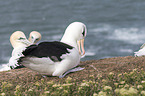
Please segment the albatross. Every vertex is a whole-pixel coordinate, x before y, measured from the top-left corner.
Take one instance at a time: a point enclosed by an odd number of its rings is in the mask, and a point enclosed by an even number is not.
[[[26,49],[27,46],[31,45],[31,42],[28,41],[25,35],[22,31],[18,31],[14,32],[10,37],[10,40],[11,44],[14,49],[13,49],[11,58],[9,60],[8,66],[12,69],[14,69],[19,66],[17,61],[18,61],[19,58],[23,56],[22,52]]]
[[[23,50],[22,55],[17,61],[18,63],[16,64],[20,65],[24,65],[24,66],[40,73],[40,74],[52,76],[59,76],[59,78],[63,78],[67,73],[76,71],[84,69],[79,67],[77,68],[75,68],[80,62],[81,55],[83,55],[85,54],[84,45],[84,40],[86,36],[87,32],[87,28],[86,28],[85,24],[84,24],[80,22],[73,22],[67,27],[61,41],[46,42],[42,42],[37,45],[31,45],[25,48],[27,49]],[[16,41],[18,40],[13,40]],[[23,41],[22,42],[23,44]]]
[[[134,56],[135,56],[138,57],[136,56],[141,56],[145,55],[145,44],[143,44],[137,52],[134,52]]]
[[[21,66],[16,63],[18,63],[17,60],[18,59],[23,56],[22,51],[25,50],[26,47],[32,45],[32,44],[36,44],[40,39],[41,41],[41,34],[40,33],[36,31],[32,31],[29,36],[29,37],[28,41],[25,35],[22,31],[17,31],[13,33],[10,37],[10,41],[12,45],[13,49],[14,48],[12,52],[12,56],[9,61],[9,64],[8,64],[12,70],[13,69],[24,67],[22,64]]]

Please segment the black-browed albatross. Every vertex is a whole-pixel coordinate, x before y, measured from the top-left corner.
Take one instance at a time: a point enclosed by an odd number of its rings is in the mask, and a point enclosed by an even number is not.
[[[81,53],[83,53],[82,55],[86,54],[85,53],[84,46],[84,40],[82,39],[85,39],[87,32],[86,26],[83,23],[79,22],[72,22],[67,28],[60,42],[59,41],[49,42],[42,42],[37,45],[32,45],[27,47],[22,53],[24,56],[19,58],[18,62],[19,66],[21,64],[27,67],[40,73],[41,74],[54,76],[58,76],[61,78],[65,76],[68,72],[76,71],[81,69],[80,67],[73,69],[75,67],[80,63]],[[82,51],[84,52],[81,52],[81,49],[82,48]]]

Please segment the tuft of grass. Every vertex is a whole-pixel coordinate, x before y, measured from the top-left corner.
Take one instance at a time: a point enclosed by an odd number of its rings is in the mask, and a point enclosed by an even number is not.
[[[86,64],[84,70],[79,72],[77,72],[70,74],[63,78],[53,77],[42,77],[42,75],[38,75],[37,72],[35,72],[26,68],[13,70],[5,72],[1,72],[0,75],[0,96],[145,96],[145,66],[144,68],[145,62],[144,57],[137,57],[137,58],[128,56],[130,57],[128,57],[108,58],[99,60],[95,60],[82,62]]]
[[[105,77],[101,76],[103,75],[98,75],[98,77],[90,76],[91,77],[90,80],[82,80],[82,83],[79,83],[71,77],[67,77],[64,82],[55,82],[50,80],[48,81],[43,78],[35,82],[30,83],[26,85],[22,83],[23,84],[13,84],[5,81],[0,83],[0,90],[1,88],[0,95],[3,96],[11,95],[22,96],[26,95],[31,96],[33,95],[37,96],[41,95],[42,96],[50,96],[48,95],[55,96],[59,96],[64,95],[62,96],[72,95],[70,96],[76,95],[81,96],[85,95],[90,96],[138,96],[136,95],[145,96],[145,71],[143,70],[135,69],[130,72],[126,73],[116,73],[111,72]]]

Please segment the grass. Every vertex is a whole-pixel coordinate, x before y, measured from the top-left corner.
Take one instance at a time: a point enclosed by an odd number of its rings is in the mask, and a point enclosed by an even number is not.
[[[82,65],[80,66],[85,67],[85,70],[78,72],[72,73],[63,78],[53,77],[45,77],[45,78],[37,73],[30,70],[26,68],[8,71],[9,72],[1,72],[0,75],[4,77],[0,79],[0,95],[3,96],[145,96],[145,73],[144,69],[145,61],[144,62],[145,57],[120,57],[116,58],[112,58],[99,60],[86,61],[81,63]],[[120,65],[117,63],[120,59]],[[106,62],[108,62],[108,66]]]

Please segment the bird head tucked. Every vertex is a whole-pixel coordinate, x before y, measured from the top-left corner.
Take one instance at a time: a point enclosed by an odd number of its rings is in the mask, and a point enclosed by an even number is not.
[[[84,24],[80,22],[74,22],[70,24],[66,29],[64,35],[61,40],[61,42],[63,42],[71,45],[79,50],[80,55],[84,55],[85,53],[84,44],[84,40],[87,34],[87,29],[85,25],[86,24]]]

